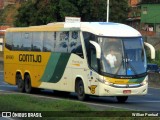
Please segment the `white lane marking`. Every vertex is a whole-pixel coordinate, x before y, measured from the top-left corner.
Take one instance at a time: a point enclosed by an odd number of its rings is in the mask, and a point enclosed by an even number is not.
[[[147,101],[143,100],[145,101],[133,101],[135,100],[129,102],[134,103],[160,103],[160,100]]]
[[[122,109],[133,110],[133,111],[137,109],[125,108],[127,107],[121,107],[110,105],[101,104],[95,103],[83,102],[81,102],[89,105],[96,105],[94,106],[105,107],[103,106],[108,107],[117,108]]]
[[[140,101],[138,102],[146,103],[150,103],[154,102],[159,103],[160,101]]]
[[[149,89],[160,90],[160,88],[157,88],[149,87]],[[152,91],[152,94],[148,93],[147,95],[154,95]]]
[[[15,86],[14,86],[6,84],[7,85],[0,85],[0,87],[17,87]]]
[[[160,91],[160,88],[150,87],[148,88],[155,89],[159,89]]]
[[[3,82],[3,84],[7,84],[9,83]]]
[[[0,84],[3,85],[10,85],[8,83],[0,81]]]
[[[1,91],[7,91],[5,90],[0,90]]]

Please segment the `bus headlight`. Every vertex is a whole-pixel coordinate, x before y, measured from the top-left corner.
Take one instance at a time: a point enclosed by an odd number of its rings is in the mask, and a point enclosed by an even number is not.
[[[141,85],[145,85],[148,84],[148,75],[143,81],[141,84]]]
[[[103,83],[107,82],[102,78],[97,78],[98,81],[102,83]]]
[[[102,83],[110,86],[114,83],[111,83],[104,79],[104,77],[99,77],[97,80]]]

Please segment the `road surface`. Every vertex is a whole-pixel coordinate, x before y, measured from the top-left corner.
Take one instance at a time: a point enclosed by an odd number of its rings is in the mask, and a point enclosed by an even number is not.
[[[90,99],[86,102],[82,102],[97,109],[98,110],[104,110],[112,108],[117,108],[129,110],[144,111],[159,111],[160,113],[160,89],[156,88],[149,88],[148,93],[147,95],[143,96],[130,96],[126,103],[121,104],[117,102],[116,98],[112,97],[89,97],[92,99]],[[71,95],[63,97],[61,96],[56,96],[50,91],[45,90],[37,94],[32,94],[30,95],[42,97],[46,97],[50,99],[67,99],[77,101],[77,99],[74,93],[71,93]],[[3,77],[3,73],[1,70],[0,75],[0,93],[13,93],[13,92],[17,94],[26,94],[24,93],[19,93],[17,88],[16,86],[8,85],[8,84],[4,82]]]

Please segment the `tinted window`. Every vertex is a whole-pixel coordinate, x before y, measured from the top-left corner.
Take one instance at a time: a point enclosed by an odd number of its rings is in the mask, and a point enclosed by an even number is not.
[[[69,46],[69,52],[72,52],[75,48],[76,50],[78,46],[81,45],[80,39],[79,35],[80,36],[78,31],[73,31],[71,32],[70,33]]]
[[[90,42],[90,40],[95,41],[96,41],[96,38],[94,34],[86,32],[83,32],[83,36],[85,44],[86,51],[88,60],[88,62],[91,66],[91,54],[90,50],[91,48],[89,40]]]
[[[70,32],[69,45],[69,52],[74,53],[78,55],[83,58],[83,52],[81,43],[80,38],[80,32],[78,31],[72,31]]]
[[[56,38],[56,32],[45,32],[44,35],[44,40],[43,45],[44,43],[43,49],[45,52],[50,51],[54,51],[55,42]]]
[[[32,33],[30,32],[26,32],[22,33],[22,44],[21,49],[23,50],[30,51],[31,49],[32,37]]]
[[[20,32],[15,32],[13,35],[13,50],[21,50],[22,42],[22,37]]]
[[[69,36],[69,32],[67,31],[63,31],[65,32],[57,32],[56,37],[56,43],[55,48],[55,52],[68,52],[68,46]]]
[[[11,32],[7,32],[6,35],[6,40],[5,47],[10,50],[12,50],[12,42],[13,44],[12,33]]]
[[[90,57],[90,63],[89,61],[91,68],[92,68],[97,71],[98,71],[98,67],[96,55],[96,50],[94,46],[93,45],[90,49],[90,55],[91,59]]]
[[[42,51],[43,49],[43,32],[33,32],[33,37],[32,50],[35,51]]]

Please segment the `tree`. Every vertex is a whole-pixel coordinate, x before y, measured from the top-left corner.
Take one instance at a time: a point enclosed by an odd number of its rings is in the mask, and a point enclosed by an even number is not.
[[[106,2],[105,4],[104,0],[78,0],[78,4],[77,6],[79,9],[80,16],[83,22],[84,21],[105,21],[106,17],[105,18],[106,14]]]
[[[128,0],[110,0],[110,20],[109,18],[110,21],[119,22],[125,22],[126,19],[128,14]]]
[[[18,11],[18,15],[15,18],[15,26],[22,26],[39,25],[46,24],[50,22],[60,21],[64,21],[66,15],[67,16],[81,17],[82,22],[83,21],[106,21],[106,6],[107,0],[28,0],[28,1],[24,3]],[[110,0],[110,16],[109,20],[113,22],[124,22],[127,16],[128,0]]]
[[[59,16],[58,15],[57,13],[59,13],[57,8],[58,4],[55,4],[60,0],[49,0],[51,1],[45,0],[28,0],[28,1],[23,3],[22,5],[18,10],[18,14],[15,18],[15,20],[14,25],[16,26],[20,26],[25,27],[23,26],[37,25],[41,25],[46,24],[50,22],[58,21]]]
[[[74,17],[79,16],[79,13],[77,5],[76,7],[73,0],[59,0],[59,13],[60,17],[59,21],[64,21],[65,16],[73,16]]]

